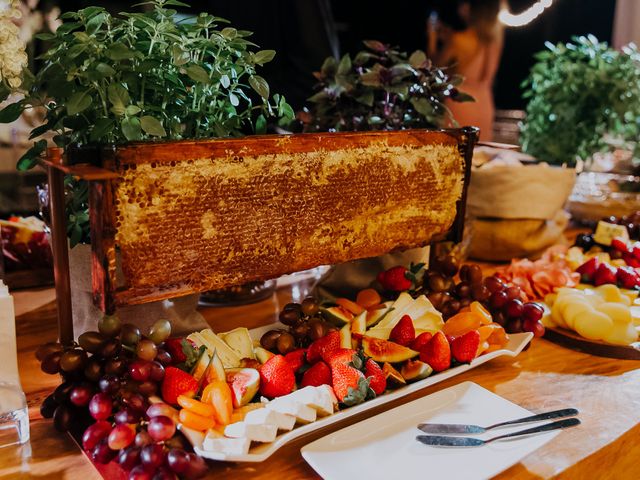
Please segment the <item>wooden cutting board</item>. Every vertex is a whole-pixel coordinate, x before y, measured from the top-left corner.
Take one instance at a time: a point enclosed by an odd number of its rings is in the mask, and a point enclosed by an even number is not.
[[[544,337],[550,341],[568,348],[597,356],[629,360],[640,360],[640,342],[636,342],[628,346],[616,345],[609,344],[599,341],[590,340],[580,336],[576,333],[562,328],[547,328]]]

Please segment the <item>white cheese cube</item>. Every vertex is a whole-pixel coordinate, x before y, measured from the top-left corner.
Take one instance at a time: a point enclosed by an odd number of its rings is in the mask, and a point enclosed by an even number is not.
[[[334,410],[334,406],[332,397],[325,388],[308,386],[289,394],[293,399],[302,403],[316,410],[318,416],[324,416],[331,415]]]
[[[248,424],[274,424],[280,430],[290,431],[294,427],[296,420],[295,416],[285,414],[271,409],[262,408],[260,409],[254,410],[247,413],[243,421]]]
[[[203,450],[230,455],[235,455],[240,456],[248,454],[251,441],[247,438],[237,438],[215,437],[207,436],[203,443]]]
[[[316,410],[294,399],[288,395],[286,396],[277,398],[273,400],[266,405],[266,409],[274,410],[281,413],[293,416],[296,418],[297,423],[307,424],[315,421],[317,416]]]
[[[273,442],[275,440],[277,433],[277,427],[273,424],[248,424],[243,421],[227,425],[224,432],[226,437],[237,438],[246,438],[252,441],[267,443]]]

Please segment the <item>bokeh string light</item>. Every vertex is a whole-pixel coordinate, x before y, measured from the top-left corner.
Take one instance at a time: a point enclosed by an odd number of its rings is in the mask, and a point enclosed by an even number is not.
[[[541,0],[536,2],[530,7],[521,13],[515,14],[511,13],[506,7],[502,9],[499,14],[499,19],[501,23],[509,27],[519,27],[527,25],[541,15],[544,11],[552,6],[554,0]]]

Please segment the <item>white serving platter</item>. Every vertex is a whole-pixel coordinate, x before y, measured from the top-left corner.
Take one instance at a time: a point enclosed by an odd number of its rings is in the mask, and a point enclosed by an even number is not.
[[[474,368],[495,358],[503,356],[510,357],[516,357],[533,338],[533,333],[521,333],[519,334],[511,334],[506,348],[483,355],[475,359],[469,364],[461,365],[397,389],[389,391],[382,395],[358,405],[345,409],[306,425],[296,426],[293,430],[280,434],[273,443],[260,444],[254,443],[247,455],[232,455],[204,450],[202,448],[204,437],[202,433],[184,428],[180,428],[192,444],[196,453],[205,458],[213,460],[235,462],[261,462],[267,459],[280,448],[292,440],[321,428],[334,424],[358,414],[421,390]],[[259,339],[263,333],[278,326],[274,324],[251,330],[251,337]]]
[[[302,456],[317,473],[325,479],[338,480],[351,480],[355,478],[366,478],[371,480],[397,478],[445,478],[449,480],[475,480],[491,478],[516,463],[558,435],[559,431],[548,432],[470,448],[437,447],[424,445],[414,438],[423,433],[416,428],[420,422],[477,424],[483,426],[531,415],[531,412],[471,382],[463,382],[380,414],[316,440],[301,449]],[[483,439],[532,427],[519,425],[471,436]]]

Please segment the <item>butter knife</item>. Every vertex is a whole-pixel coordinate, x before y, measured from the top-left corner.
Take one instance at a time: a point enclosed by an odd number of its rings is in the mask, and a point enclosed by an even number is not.
[[[419,435],[415,438],[421,443],[432,446],[457,447],[474,447],[481,446],[499,440],[520,436],[528,435],[576,426],[581,423],[579,419],[575,418],[571,418],[562,420],[520,431],[499,436],[484,440],[468,437],[456,437],[429,435]]]
[[[516,424],[533,422],[557,418],[573,417],[579,413],[575,408],[568,408],[535,415],[509,421],[498,423],[487,427],[483,427],[475,425],[455,424],[435,424],[425,423],[419,424],[417,428],[425,433],[432,434],[480,434],[492,429]]]

